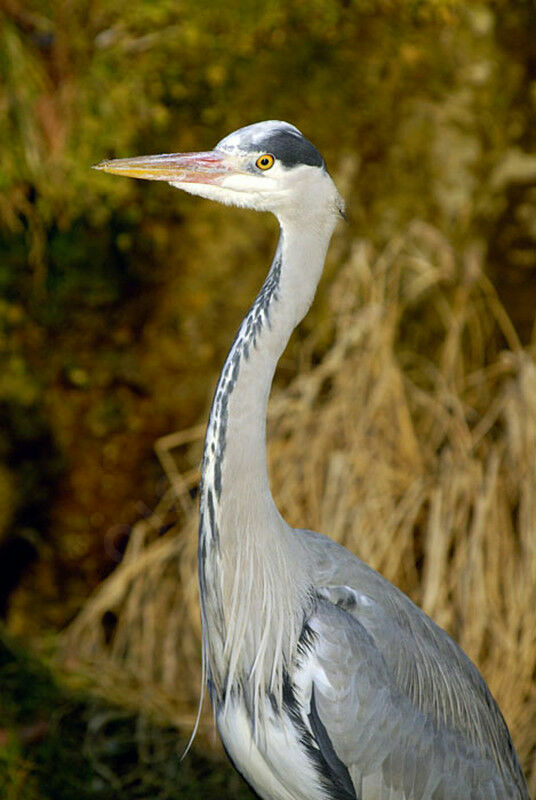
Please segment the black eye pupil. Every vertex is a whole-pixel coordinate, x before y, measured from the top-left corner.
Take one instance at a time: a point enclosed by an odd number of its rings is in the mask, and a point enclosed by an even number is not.
[[[264,156],[259,156],[256,162],[256,166],[261,169],[270,169],[274,162],[273,156],[269,154],[262,155]]]

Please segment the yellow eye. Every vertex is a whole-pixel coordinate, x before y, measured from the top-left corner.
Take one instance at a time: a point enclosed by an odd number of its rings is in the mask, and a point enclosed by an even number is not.
[[[259,157],[256,162],[257,167],[262,170],[266,170],[270,169],[273,165],[275,160],[273,155],[269,154],[264,154]]]

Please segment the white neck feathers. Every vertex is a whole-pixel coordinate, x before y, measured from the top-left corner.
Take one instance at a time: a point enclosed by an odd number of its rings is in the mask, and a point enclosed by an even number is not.
[[[309,586],[307,564],[291,531],[280,515],[271,496],[266,460],[266,410],[275,368],[293,330],[307,312],[318,284],[333,225],[306,228],[282,223],[280,239],[269,274],[241,326],[223,368],[213,402],[205,444],[202,473],[199,562],[202,603],[204,656],[215,702],[229,701],[230,690],[242,691],[256,719],[261,712],[258,701],[267,689],[280,704],[285,665],[293,655],[303,622]]]

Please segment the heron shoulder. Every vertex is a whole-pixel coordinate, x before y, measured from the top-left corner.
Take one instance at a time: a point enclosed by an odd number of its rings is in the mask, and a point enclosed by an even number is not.
[[[295,531],[310,559],[312,579],[318,596],[338,608],[340,622],[352,625],[355,619],[366,633],[385,664],[393,686],[419,712],[425,715],[436,727],[453,732],[494,762],[505,780],[512,781],[522,790],[525,784],[507,726],[497,705],[479,671],[454,640],[403,593],[381,575],[344,548],[321,534],[308,531]]]
[[[323,597],[319,597],[317,606],[308,623],[311,630],[311,645],[305,653],[296,679],[301,697],[310,697],[312,730],[320,728],[322,736],[316,736],[318,746],[334,752],[349,772],[358,797],[364,800],[386,796],[402,800],[429,800],[432,796],[448,800],[470,797],[474,800],[528,800],[528,796],[512,774],[502,772],[488,751],[482,751],[462,732],[436,720],[411,700],[394,679],[391,666],[371,635],[358,619]]]

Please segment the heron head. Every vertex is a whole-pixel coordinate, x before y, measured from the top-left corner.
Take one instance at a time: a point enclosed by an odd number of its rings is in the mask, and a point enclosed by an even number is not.
[[[226,204],[273,212],[279,219],[304,215],[316,217],[320,215],[334,219],[344,213],[344,203],[327,171],[323,158],[313,144],[307,140],[295,126],[282,121],[266,121],[253,124],[233,132],[220,141],[212,151],[195,153],[155,155],[104,161],[95,167],[111,173],[132,177],[164,181],[184,191]]]

